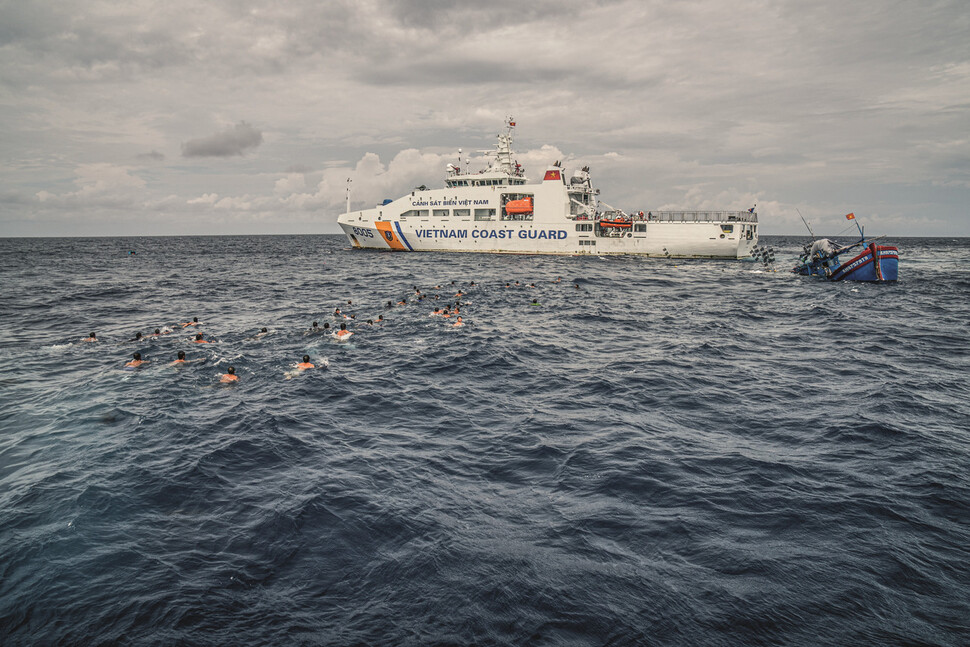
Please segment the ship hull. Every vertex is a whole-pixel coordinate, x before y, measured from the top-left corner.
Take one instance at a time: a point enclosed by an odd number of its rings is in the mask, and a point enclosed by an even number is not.
[[[891,246],[883,246],[870,243],[863,251],[846,262],[842,263],[838,256],[818,262],[806,263],[793,269],[795,273],[808,276],[817,276],[833,281],[886,282],[898,281],[898,248]]]
[[[724,232],[726,228],[735,226],[712,222],[647,222],[641,231],[620,230],[598,235],[593,232],[577,232],[573,222],[559,224],[477,223],[473,221],[414,223],[391,220],[369,221],[363,217],[355,223],[343,221],[339,223],[354,248],[397,251],[466,252],[579,255],[638,255],[655,257],[737,259],[749,256],[758,239],[754,230]]]

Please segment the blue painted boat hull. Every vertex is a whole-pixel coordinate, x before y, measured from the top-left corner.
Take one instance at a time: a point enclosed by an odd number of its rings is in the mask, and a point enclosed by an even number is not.
[[[834,281],[844,281],[881,282],[896,281],[898,276],[898,248],[891,246],[881,246],[871,242],[863,251],[842,264],[838,256],[810,263],[805,263],[793,270],[796,274],[817,276]]]

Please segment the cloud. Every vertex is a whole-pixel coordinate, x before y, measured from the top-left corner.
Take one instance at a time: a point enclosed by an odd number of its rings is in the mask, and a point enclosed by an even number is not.
[[[153,151],[137,155],[137,159],[141,160],[152,161],[165,161],[165,155],[155,150],[151,150]]]
[[[232,127],[209,136],[190,140],[182,144],[182,157],[218,157],[241,156],[245,150],[259,146],[263,140],[261,132],[255,129],[244,120]]]
[[[131,175],[128,168],[105,163],[81,164],[74,171],[76,176],[74,183],[77,187],[76,191],[57,194],[44,190],[37,192],[36,196],[39,202],[55,205],[74,206],[124,207],[135,204],[141,196],[146,183],[143,179],[135,175]]]

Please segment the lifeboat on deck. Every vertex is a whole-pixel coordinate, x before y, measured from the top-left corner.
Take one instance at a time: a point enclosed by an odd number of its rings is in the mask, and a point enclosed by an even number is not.
[[[505,208],[507,214],[532,214],[534,209],[533,204],[533,199],[530,197],[519,200],[511,200],[506,203]]]
[[[628,229],[632,227],[632,222],[626,220],[614,219],[603,219],[599,221],[599,222],[602,227],[605,227],[621,229]]]

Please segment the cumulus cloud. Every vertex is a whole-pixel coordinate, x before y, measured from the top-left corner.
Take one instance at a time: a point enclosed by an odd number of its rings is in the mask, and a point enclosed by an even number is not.
[[[106,163],[80,164],[75,170],[74,184],[78,187],[76,191],[58,194],[43,190],[36,193],[37,199],[42,203],[67,206],[76,205],[118,207],[135,204],[141,195],[146,183],[142,178],[131,174],[129,168]]]
[[[258,147],[263,142],[262,133],[244,121],[242,121],[234,126],[223,131],[204,137],[190,140],[182,144],[182,156],[187,157],[219,157],[240,156],[248,149]]]

